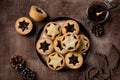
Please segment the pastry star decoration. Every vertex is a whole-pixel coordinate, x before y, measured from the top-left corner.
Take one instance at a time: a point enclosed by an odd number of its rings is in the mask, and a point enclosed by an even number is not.
[[[56,34],[59,34],[59,26],[55,26],[57,25],[53,23],[54,24],[50,24],[47,28],[48,31],[47,35],[53,35],[53,38],[54,36],[55,38]]]
[[[78,41],[74,38],[75,37],[71,35],[66,38],[65,39],[63,43],[65,43],[65,44],[67,48],[71,47],[75,47],[75,43]]]
[[[78,57],[74,55],[73,54],[70,58],[69,56],[70,62],[68,63],[75,65],[79,62],[78,59]]]
[[[55,69],[59,66],[61,66],[61,64],[62,58],[58,56],[58,54],[53,55],[55,56],[50,57],[50,58],[51,61],[49,63],[51,66],[52,64]]]
[[[29,29],[28,28],[29,23],[25,22],[25,20],[21,21],[23,22],[19,22],[19,27],[17,27],[22,29],[23,32],[25,29]]]
[[[65,25],[66,31],[67,32],[74,32],[75,28],[74,30],[74,24],[67,23],[69,24],[66,26]]]
[[[39,49],[43,49],[44,53],[47,49],[48,51],[48,47],[51,45],[49,44],[45,41],[42,43],[39,44],[41,45]]]

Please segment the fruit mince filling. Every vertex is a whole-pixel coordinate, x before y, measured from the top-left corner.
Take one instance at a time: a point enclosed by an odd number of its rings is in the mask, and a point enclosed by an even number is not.
[[[58,46],[60,50],[63,50],[63,48],[61,44],[61,41],[58,41],[58,43],[57,48]]]
[[[38,12],[42,14],[44,13],[40,10],[41,9],[36,8],[37,12]]]
[[[74,32],[75,31],[74,26],[74,24],[71,24],[67,23],[69,24],[65,27],[67,32]]]
[[[28,30],[28,27],[29,23],[28,23],[24,20],[21,22],[19,22],[19,27],[17,28],[21,28],[23,32],[26,30]]]
[[[45,41],[44,42],[39,44],[42,46],[38,49],[43,49],[44,52],[50,48],[47,48],[51,45]]]
[[[70,57],[69,56],[70,62],[68,63],[75,65],[78,63],[78,57],[73,55]]]

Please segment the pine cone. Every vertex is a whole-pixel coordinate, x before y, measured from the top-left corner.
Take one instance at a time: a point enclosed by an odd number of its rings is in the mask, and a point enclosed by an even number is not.
[[[25,68],[22,72],[23,80],[36,80],[36,73],[32,70],[29,68]]]
[[[98,37],[104,35],[104,29],[102,25],[94,25],[92,28],[91,32],[96,36]]]
[[[26,64],[25,60],[23,60],[22,56],[15,56],[13,57],[12,57],[10,62],[12,66],[15,70],[21,71],[26,68]]]

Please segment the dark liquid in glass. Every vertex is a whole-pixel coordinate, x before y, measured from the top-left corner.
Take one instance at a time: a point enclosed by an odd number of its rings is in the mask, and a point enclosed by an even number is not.
[[[99,12],[103,11],[107,9],[106,6],[105,6],[101,4],[94,4],[90,6],[88,10],[88,17],[93,21],[98,22],[104,20],[106,16],[106,12],[103,13],[99,15],[96,15],[97,12]]]

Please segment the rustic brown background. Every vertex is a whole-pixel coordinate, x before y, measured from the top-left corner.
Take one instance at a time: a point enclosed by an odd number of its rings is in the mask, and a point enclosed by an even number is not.
[[[39,59],[36,53],[35,48],[35,39],[39,30],[45,22],[32,22],[35,24],[34,29],[31,35],[26,36],[22,36],[16,33],[14,26],[15,25],[15,21],[20,17],[24,16],[28,17],[32,20],[29,16],[29,10],[31,6],[32,5],[36,5],[42,7],[48,14],[50,18],[51,19],[57,17],[64,16],[73,18],[81,22],[82,23],[83,22],[82,20],[85,15],[86,9],[88,5],[91,0],[1,0],[0,3],[0,80],[22,80],[21,74],[17,72],[12,69],[10,65],[10,57],[14,55],[22,55],[24,59],[26,59],[28,66],[34,69],[36,72],[38,76],[38,80],[81,80],[81,74],[82,70],[72,70],[64,72],[61,72],[53,71],[46,67]],[[96,37],[92,34],[90,32],[90,25],[83,24],[90,34],[91,40],[93,44],[92,45],[92,49],[90,52],[90,54],[87,59],[87,63],[93,65],[94,65],[95,61],[93,56],[92,58],[92,54],[96,51],[101,52],[101,54],[106,54],[106,55],[110,54],[108,53],[110,49],[111,45],[111,43],[115,45],[119,50],[120,52],[120,8],[116,8],[110,12],[110,15],[106,23],[105,24],[105,35],[101,37]],[[112,80],[120,80],[120,72],[118,72],[113,74],[112,75]]]

